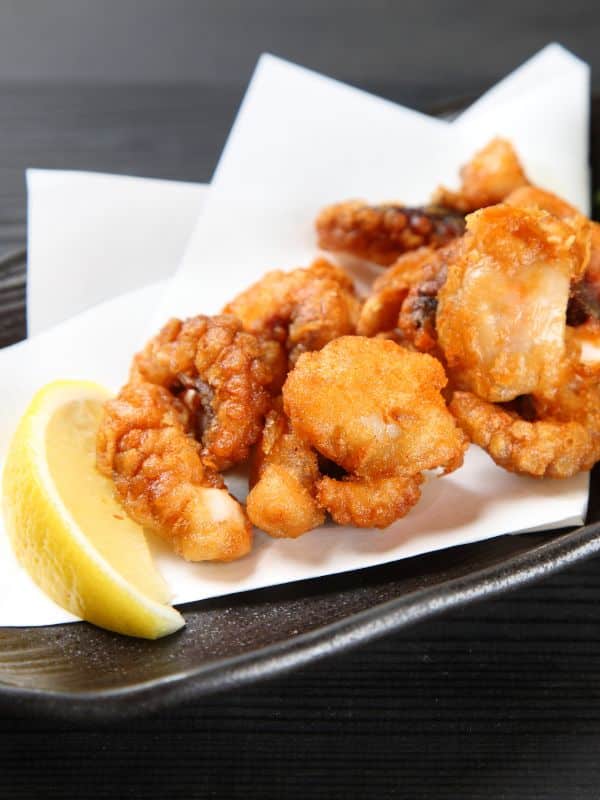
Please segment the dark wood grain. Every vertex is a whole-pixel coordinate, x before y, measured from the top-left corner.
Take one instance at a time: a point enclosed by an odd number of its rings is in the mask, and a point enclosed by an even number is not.
[[[463,610],[280,679],[183,706],[167,714],[128,724],[127,729],[82,730],[25,719],[16,708],[13,715],[0,720],[0,798],[117,797],[350,798],[516,798],[520,800],[598,798],[600,771],[600,561],[589,561],[531,588]],[[0,87],[2,134],[0,140],[0,253],[22,245],[24,240],[25,198],[22,172],[25,166],[71,167],[196,180],[209,178],[242,91],[194,85],[175,87]],[[7,275],[3,280],[12,284],[0,314],[3,342],[22,334],[21,275]]]
[[[388,638],[365,649],[265,684],[219,696],[119,729],[82,730],[15,719],[5,721],[0,796],[21,798],[78,796],[159,797],[304,798],[457,798],[538,800],[597,797],[600,730],[597,565],[588,564],[518,594],[461,611],[396,638]],[[35,769],[25,768],[35,753]],[[86,784],[91,778],[99,781],[93,789]]]
[[[24,269],[24,263],[25,249],[18,249],[4,258],[0,270],[0,347],[19,341],[26,336],[26,277]]]

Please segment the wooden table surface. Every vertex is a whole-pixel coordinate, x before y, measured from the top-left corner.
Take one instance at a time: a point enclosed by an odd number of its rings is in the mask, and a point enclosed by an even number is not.
[[[74,729],[20,718],[0,719],[0,797],[167,797],[354,798],[519,798],[598,798],[600,781],[600,561],[590,561],[528,589],[455,612],[353,652],[263,684],[246,687],[119,728]],[[0,254],[22,246],[25,240],[25,195],[23,171],[26,166],[89,169],[197,181],[208,181],[243,89],[191,84],[172,86],[0,86]],[[6,339],[19,334],[19,275],[10,276],[15,296],[0,312]],[[371,87],[390,97],[425,105],[418,90],[384,84]],[[427,92],[426,103],[447,100],[448,86],[434,96]]]

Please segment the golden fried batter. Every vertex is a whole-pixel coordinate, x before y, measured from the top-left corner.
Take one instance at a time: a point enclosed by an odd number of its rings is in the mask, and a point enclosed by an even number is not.
[[[436,317],[438,291],[446,279],[446,265],[460,238],[444,247],[434,250],[423,248],[401,257],[391,268],[374,282],[372,295],[364,302],[357,330],[361,335],[378,336],[394,340],[406,348],[434,355],[442,361],[443,357],[437,346]]]
[[[511,143],[503,138],[494,138],[482,150],[478,151],[470,161],[462,167],[460,173],[462,184],[458,192],[441,187],[434,193],[433,202],[461,212],[466,213],[488,206],[503,202],[510,193],[522,186],[528,185],[529,181]]]
[[[303,355],[287,379],[283,389],[284,407],[296,432],[326,457],[350,473],[366,477],[413,474],[442,466],[447,473],[461,465],[465,447],[464,438],[448,411],[440,392],[447,381],[442,365],[431,356],[407,351],[390,340],[356,337],[337,338],[319,352]]]
[[[575,233],[577,245],[581,250],[580,265],[581,274],[572,276],[570,299],[567,310],[567,324],[577,326],[600,316],[600,226],[592,222],[575,208],[557,195],[534,186],[527,186],[514,191],[506,199],[507,204],[525,208],[538,208],[549,212],[570,226]]]
[[[522,208],[536,208],[550,213],[568,225],[573,231],[576,237],[575,243],[578,250],[577,256],[579,265],[578,272],[571,275],[573,282],[581,278],[589,265],[592,246],[592,225],[589,219],[574,207],[558,196],[552,193],[533,186],[524,186],[511,193],[506,199],[507,204]]]
[[[273,379],[272,361],[265,354],[267,345],[243,330],[240,322],[233,316],[197,316],[184,321],[172,319],[146,346],[134,359],[131,372],[131,381],[147,381],[164,387],[179,397],[192,411],[195,422],[195,435],[202,444],[202,455],[205,460],[210,459],[215,470],[221,470],[247,459],[250,446],[259,438],[264,417],[270,406],[270,395],[268,389]]]
[[[336,521],[364,527],[384,527],[405,514],[418,500],[422,471],[440,467],[447,473],[461,466],[467,441],[447,410],[440,392],[447,381],[442,366],[437,360],[427,355],[409,352],[388,340],[346,336],[329,343],[321,351],[302,355],[283,386],[284,408],[295,434],[347,474],[340,481],[325,475],[317,483],[317,503],[329,511]]]
[[[352,525],[358,527],[386,528],[398,519],[404,517],[418,501],[420,497],[420,486],[423,481],[423,474],[417,473],[416,475],[369,478],[348,477],[341,480],[335,480],[326,476],[318,484],[318,501],[321,506],[326,508],[335,522],[342,525]]]
[[[301,353],[318,349],[337,337],[355,332],[360,306],[351,280],[344,271],[320,258],[307,268],[301,268],[288,272],[276,271],[268,273],[259,281],[240,294],[224,308],[224,313],[233,315],[240,320],[245,330],[264,340],[279,343],[285,349],[292,367]]]
[[[591,222],[591,246],[590,261],[587,268],[586,277],[590,283],[594,286],[597,295],[600,300],[600,223],[596,222]]]
[[[408,208],[396,203],[370,206],[359,200],[353,200],[331,205],[322,210],[315,221],[319,246],[325,250],[347,253],[362,259],[385,266],[391,265],[404,253],[426,246],[433,248],[441,247],[462,233],[464,229],[463,215],[441,207]]]
[[[251,528],[240,505],[225,489],[221,476],[202,460],[200,447],[191,434],[191,414],[184,404],[161,386],[145,382],[125,385],[116,398],[107,402],[97,436],[97,464],[100,471],[113,479],[117,494],[127,513],[135,520],[168,541],[173,550],[186,559],[194,561],[209,560],[230,561],[248,553],[252,543]]]
[[[574,227],[578,227],[576,221],[580,216],[587,222],[587,218],[582,215],[577,209],[562,198],[551,192],[532,185],[527,185],[516,189],[506,196],[504,202],[509,205],[524,208],[535,208],[544,210],[565,221],[573,221]]]
[[[252,488],[247,499],[247,513],[252,523],[272,536],[294,538],[324,523],[325,515],[315,498],[317,481],[320,477],[316,453],[295,434],[279,405],[268,414],[262,437],[256,449],[253,464]]]
[[[445,357],[454,385],[491,401],[509,401],[520,395],[552,393],[557,385],[565,348],[566,313],[571,277],[580,274],[582,253],[571,227],[546,211],[497,205],[476,212],[467,218],[467,232],[458,244],[448,264],[447,280],[439,291],[436,322],[439,343]]]
[[[496,404],[488,402],[469,392],[455,392],[450,403],[450,409],[472,441],[486,450],[497,464],[512,472],[540,477],[565,478],[591,468],[600,457],[600,394],[596,386],[585,391],[577,390],[577,407],[570,409],[575,418],[569,419],[568,407],[554,406],[555,416],[546,416],[540,419],[526,420]]]

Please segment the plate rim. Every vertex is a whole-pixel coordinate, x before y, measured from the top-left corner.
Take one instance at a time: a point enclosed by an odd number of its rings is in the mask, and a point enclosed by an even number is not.
[[[174,675],[164,676],[128,686],[83,692],[69,692],[16,687],[0,682],[0,711],[18,710],[32,716],[55,719],[81,724],[114,723],[153,713],[189,701],[278,676],[309,663],[339,654],[452,609],[526,586],[600,553],[600,520],[572,530],[499,563],[444,582],[442,594],[439,585],[418,590],[374,606],[303,634],[239,655],[213,661]]]

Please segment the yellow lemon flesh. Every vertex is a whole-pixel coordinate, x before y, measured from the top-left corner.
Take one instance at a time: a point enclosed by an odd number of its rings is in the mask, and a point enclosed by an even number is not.
[[[99,626],[124,634],[153,639],[172,633],[185,625],[182,616],[168,604],[169,590],[153,563],[143,529],[127,516],[115,498],[112,482],[97,471],[95,465],[95,438],[103,404],[109,395],[103,388],[93,383],[77,381],[58,381],[47,385],[38,392],[20,421],[8,451],[3,478],[3,507],[7,530],[18,558],[34,580],[53,600],[72,613]]]

